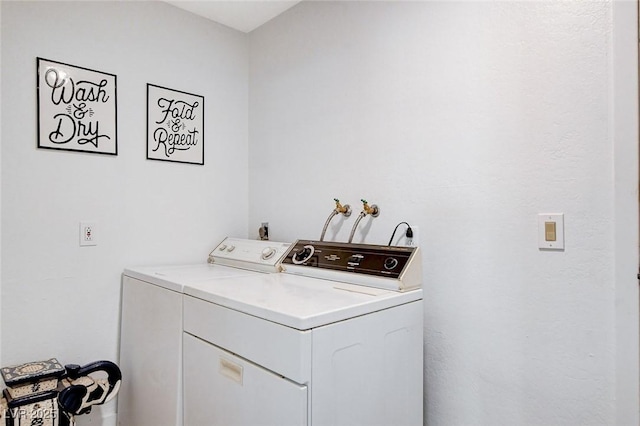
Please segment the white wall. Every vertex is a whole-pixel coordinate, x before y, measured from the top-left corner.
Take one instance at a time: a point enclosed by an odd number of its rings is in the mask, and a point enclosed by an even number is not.
[[[630,9],[608,3],[304,2],[250,35],[250,55],[245,36],[159,2],[0,2],[1,39],[0,132],[0,365],[53,356],[67,363],[117,357],[120,273],[127,264],[201,261],[213,244],[227,234],[254,236],[261,221],[270,221],[272,239],[317,238],[336,197],[354,206],[355,214],[345,222],[335,219],[327,238],[346,241],[363,197],[381,206],[381,217],[363,221],[355,241],[386,243],[394,226],[403,219],[419,227],[424,258],[426,419],[430,424],[638,424],[638,283],[627,275],[637,267],[637,108],[635,97],[637,58],[627,50],[635,30]],[[118,74],[118,157],[36,150],[35,57],[39,56]],[[145,84],[149,82],[201,94],[206,98],[207,149],[204,167],[145,161]],[[536,214],[551,211],[565,212],[567,250],[557,253],[538,251]],[[91,249],[77,247],[79,220],[98,220],[101,244]],[[111,405],[98,413],[108,417],[114,412]]]
[[[2,225],[1,227],[2,219],[2,186],[0,182],[0,319],[2,316],[2,243],[1,245],[2,237]],[[2,102],[0,102],[0,178],[2,175],[2,106]],[[0,365],[4,365],[2,361],[2,328],[0,325]],[[2,8],[0,5],[0,24],[2,21]],[[2,85],[0,81],[0,99],[2,99]],[[2,51],[2,38],[0,35],[0,52]],[[2,56],[0,53],[0,70],[2,69]]]
[[[615,279],[616,359],[616,394],[617,413],[616,424],[639,424],[639,392],[638,379],[640,375],[638,338],[640,334],[638,304],[638,282],[635,276],[638,271],[638,143],[638,119],[639,115],[638,100],[638,2],[619,1],[613,4],[613,53],[610,61],[613,80],[610,88],[613,101],[611,110],[613,125],[611,130],[614,144],[614,194],[615,252],[614,275]]]
[[[2,218],[2,311],[1,324],[2,366],[55,356],[64,363],[83,363],[99,359],[117,359],[121,273],[126,265],[192,262],[204,262],[211,248],[227,235],[246,236],[247,208],[247,151],[248,47],[246,35],[160,2],[2,2],[2,147]],[[36,56],[117,74],[118,157],[36,149]],[[205,96],[205,166],[146,161],[146,82]],[[98,247],[79,247],[79,221],[97,220]],[[113,407],[103,409],[106,417],[114,413]]]
[[[269,220],[272,239],[318,238],[335,196],[359,209],[360,197],[381,206],[380,218],[363,220],[354,241],[386,244],[396,223],[405,220],[419,227],[424,265],[425,317],[425,420],[429,425],[500,424],[638,424],[637,290],[617,291],[622,285],[636,286],[637,255],[637,115],[618,120],[616,95],[627,96],[637,106],[635,81],[626,84],[615,93],[611,2],[304,2],[250,34],[249,233],[254,235],[261,221]],[[566,249],[560,253],[538,250],[537,214],[548,212],[564,212]],[[327,238],[345,242],[356,214],[346,221],[335,220]],[[637,24],[619,26],[626,45]],[[632,51],[623,63],[636,73]],[[616,333],[623,320],[632,332]],[[627,401],[620,400],[622,389],[632,392]],[[613,239],[626,228],[630,237]],[[620,192],[614,177],[624,180]],[[615,315],[623,307],[629,316]],[[624,264],[624,276],[615,269]],[[625,294],[636,298],[615,300]],[[615,341],[625,335],[629,342]]]

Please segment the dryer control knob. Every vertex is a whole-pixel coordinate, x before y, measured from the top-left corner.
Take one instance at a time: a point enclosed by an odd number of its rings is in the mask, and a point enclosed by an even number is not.
[[[388,270],[391,270],[395,268],[398,264],[398,260],[396,258],[388,257],[390,258],[386,258],[384,262],[384,268]]]
[[[307,245],[303,247],[303,249],[296,253],[292,256],[292,262],[295,264],[301,264],[307,261],[313,255],[315,250],[313,246],[311,245]]]
[[[264,260],[267,260],[274,256],[275,252],[276,254],[276,249],[271,247],[266,247],[262,252],[261,258]]]
[[[227,250],[228,252],[232,252],[235,248],[236,247],[232,245],[228,247]]]
[[[223,244],[219,247],[219,251],[224,251],[227,247],[227,245]]]

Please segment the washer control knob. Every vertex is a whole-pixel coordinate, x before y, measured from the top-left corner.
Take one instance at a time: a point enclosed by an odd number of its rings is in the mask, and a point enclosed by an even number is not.
[[[271,247],[268,247],[263,250],[262,251],[261,257],[263,260],[267,260],[271,258],[275,255],[276,251],[276,249]]]
[[[392,270],[393,269],[398,265],[398,261],[396,258],[390,257],[388,258],[386,258],[384,262],[384,268],[388,270]]]
[[[224,251],[227,247],[227,245],[223,244],[219,246],[219,251]]]
[[[229,252],[233,252],[231,251],[235,250],[235,246],[232,245],[228,247],[227,250]]]
[[[307,261],[314,253],[314,247],[310,245],[305,245],[303,249],[299,251],[292,256],[292,262],[295,264],[301,264]]]

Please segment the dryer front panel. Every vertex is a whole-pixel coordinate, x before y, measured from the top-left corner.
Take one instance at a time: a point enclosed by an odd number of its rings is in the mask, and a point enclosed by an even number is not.
[[[184,426],[243,426],[250,425],[307,426],[307,386],[300,385],[209,343],[184,332]]]

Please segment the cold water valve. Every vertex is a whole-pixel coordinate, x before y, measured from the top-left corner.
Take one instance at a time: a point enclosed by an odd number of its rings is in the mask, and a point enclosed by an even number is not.
[[[380,213],[378,206],[374,204],[370,206],[369,205],[366,199],[361,199],[361,202],[363,202],[363,212],[365,212],[365,216],[367,213],[373,217],[378,217]]]
[[[337,198],[333,198],[337,206],[332,211],[326,221],[324,226],[320,237],[320,241],[324,241],[324,237],[328,226],[333,217],[341,213],[345,217],[349,217],[351,214],[351,208],[348,203],[343,206]]]

